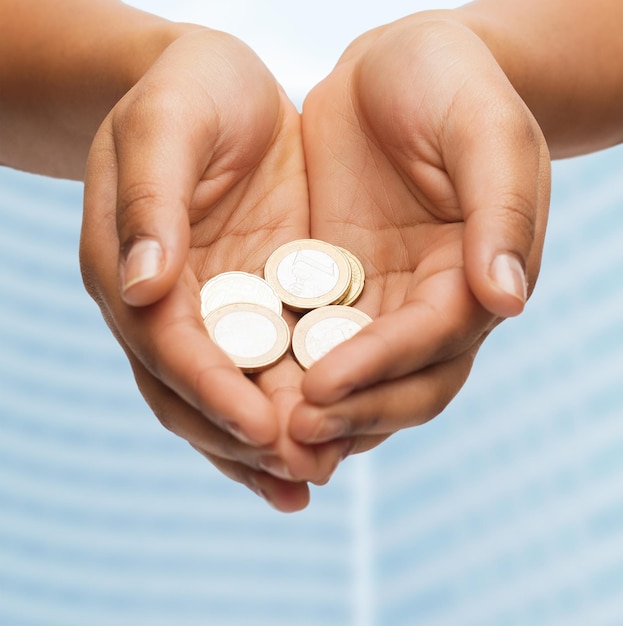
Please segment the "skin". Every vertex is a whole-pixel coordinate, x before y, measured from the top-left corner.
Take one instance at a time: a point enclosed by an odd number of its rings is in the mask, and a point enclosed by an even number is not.
[[[502,69],[535,116],[546,138],[552,158],[565,158],[596,151],[623,142],[623,109],[620,105],[623,94],[623,41],[620,35],[620,25],[623,18],[623,7],[618,0],[599,0],[589,3],[582,0],[552,0],[545,2],[534,0],[519,3],[512,0],[481,0],[468,4],[457,12],[457,18],[480,37],[489,48]]]
[[[114,0],[90,0],[87,6],[82,0],[66,0],[54,3],[47,2],[25,3],[18,0],[1,0],[0,7],[2,18],[0,44],[0,161],[12,167],[51,176],[83,180],[86,158],[95,133],[106,115],[116,103],[142,76],[166,47],[182,34],[199,27],[193,25],[171,24],[155,16],[134,9]]]
[[[0,161],[20,169],[86,180],[81,260],[84,282],[131,362],[140,390],[164,426],[186,440],[226,475],[246,485],[281,511],[296,511],[308,505],[308,482],[324,484],[343,456],[371,448],[397,430],[422,423],[438,414],[463,385],[480,344],[501,319],[521,312],[538,272],[548,205],[550,157],[582,153],[621,141],[622,49],[617,30],[622,10],[615,0],[587,4],[579,1],[475,2],[459,10],[420,13],[368,32],[351,44],[331,74],[308,95],[301,118],[260,60],[237,38],[193,25],[173,24],[111,0],[67,1],[53,8],[1,0],[5,34],[0,39]],[[260,273],[266,258],[281,243],[307,235],[331,241],[356,252],[366,266],[366,290],[357,305],[376,319],[370,326],[318,362],[305,375],[290,357],[261,375],[244,377],[209,340],[202,326],[198,297],[200,283],[221,271],[237,269]]]

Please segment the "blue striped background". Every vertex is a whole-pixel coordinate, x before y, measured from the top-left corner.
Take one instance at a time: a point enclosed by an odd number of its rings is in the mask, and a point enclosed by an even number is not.
[[[524,315],[501,325],[483,346],[469,382],[441,418],[399,437],[376,455],[374,524],[379,608],[376,624],[443,626],[572,625],[623,625],[623,150],[619,148],[596,155],[554,164],[554,186],[549,230],[540,281]]]
[[[553,204],[541,279],[524,315],[497,328],[483,348],[467,385],[443,416],[425,426],[398,435],[371,454],[346,461],[329,486],[314,490],[311,508],[289,517],[273,512],[249,492],[223,478],[183,442],[162,429],[138,395],[124,357],[81,285],[77,260],[81,197],[81,185],[0,169],[0,622],[1,626],[148,625],[360,626],[553,625],[611,626],[623,623],[623,175],[623,149],[555,164]]]

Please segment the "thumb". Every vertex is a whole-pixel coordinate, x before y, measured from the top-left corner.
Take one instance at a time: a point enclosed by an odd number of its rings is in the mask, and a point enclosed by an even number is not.
[[[152,96],[150,100],[141,99],[140,106],[125,107],[112,121],[117,170],[116,224],[119,242],[119,276],[121,295],[127,304],[138,306],[152,304],[168,293],[178,279],[187,257],[190,241],[189,206],[205,164],[200,167],[193,147],[198,139],[192,135],[189,125],[181,123],[184,116],[175,111],[175,99],[161,99]]]
[[[538,275],[548,212],[550,187],[550,161],[546,143],[538,126],[523,104],[519,103],[510,109],[504,106],[482,109],[487,111],[486,119],[472,125],[464,139],[464,149],[460,150],[455,165],[455,184],[465,223],[464,242],[464,261],[467,280],[474,295],[487,310],[500,317],[509,317],[521,313]]]

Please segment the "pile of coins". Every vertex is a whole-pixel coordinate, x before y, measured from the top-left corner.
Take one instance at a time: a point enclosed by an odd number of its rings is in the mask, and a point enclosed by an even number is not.
[[[238,271],[225,272],[208,280],[201,289],[201,311],[206,328],[212,340],[224,350],[241,370],[247,373],[259,372],[278,362],[291,346],[295,357],[301,366],[306,369],[340,343],[351,337],[372,320],[364,313],[351,307],[362,293],[365,278],[362,263],[349,251],[322,241],[311,239],[301,239],[282,245],[269,256],[264,268],[264,279],[254,274]],[[295,312],[306,312],[297,323],[291,337],[289,328],[282,315],[283,306]]]

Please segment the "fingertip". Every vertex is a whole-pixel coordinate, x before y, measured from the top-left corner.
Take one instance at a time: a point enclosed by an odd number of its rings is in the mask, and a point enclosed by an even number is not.
[[[347,418],[340,415],[334,415],[318,407],[302,402],[292,412],[289,425],[289,435],[295,441],[301,444],[323,444],[343,438],[353,430]]]
[[[218,385],[228,399],[237,398],[239,403],[236,408],[229,406],[224,406],[222,411],[217,411],[222,415],[230,415],[230,418],[221,422],[224,428],[233,436],[243,443],[256,447],[264,447],[275,443],[279,435],[279,424],[272,405],[254,385],[247,386],[244,396],[241,391],[235,374],[230,380],[221,377],[220,381],[213,380],[214,386]],[[209,415],[212,411],[208,410],[204,412]]]
[[[302,510],[308,506],[310,500],[309,485],[305,482],[292,482],[283,480],[265,472],[253,469],[241,463],[221,458],[197,449],[200,453],[213,463],[218,470],[233,480],[244,485],[276,510],[285,513],[292,513]]]
[[[255,491],[261,497],[273,508],[282,513],[295,513],[303,510],[309,505],[310,499],[310,492],[307,483],[294,483],[283,481],[269,477],[268,481],[263,481],[264,484],[259,484]]]
[[[306,401],[313,405],[326,406],[342,400],[355,390],[359,385],[355,377],[362,379],[369,374],[365,368],[366,363],[361,361],[360,354],[366,354],[365,338],[358,336],[338,346],[313,365],[304,375],[302,383],[302,392]],[[353,367],[357,368],[357,373],[353,372]]]
[[[244,426],[239,423],[234,425],[230,422],[229,427],[231,433],[244,443],[257,447],[264,447],[269,446],[275,443],[279,436],[279,424],[271,404],[267,401],[264,407],[258,406],[255,410],[251,407],[251,411],[246,411],[247,415],[244,418]],[[258,398],[257,406],[262,399]]]

